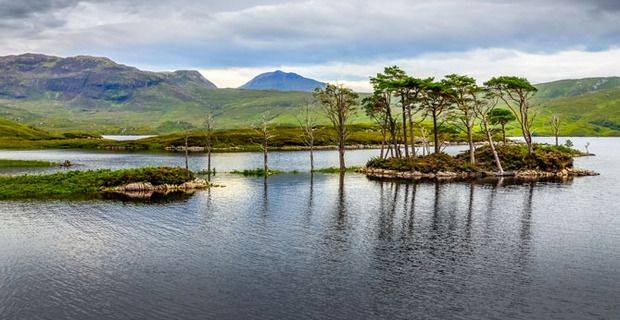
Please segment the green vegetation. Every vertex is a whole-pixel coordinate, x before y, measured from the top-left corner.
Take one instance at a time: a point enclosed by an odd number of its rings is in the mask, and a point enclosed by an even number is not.
[[[488,146],[482,146],[475,150],[476,164],[468,163],[469,156],[468,152],[452,156],[442,153],[428,155],[415,158],[389,158],[385,159],[377,158],[371,159],[366,165],[367,167],[402,171],[416,171],[424,173],[450,172],[463,173],[492,171],[496,169],[492,153]],[[574,156],[582,155],[581,152],[565,146],[554,146],[543,144],[534,144],[534,153],[529,155],[527,145],[519,143],[497,145],[496,147],[499,157],[505,170],[514,171],[529,169],[548,171],[557,171],[572,167]]]
[[[177,168],[159,167],[161,168],[146,168],[117,170],[75,171],[61,172],[45,175],[0,176],[0,199],[41,198],[88,197],[93,197],[101,194],[103,188],[118,186],[135,182],[148,182],[154,185],[169,184],[181,184],[194,179],[194,174],[183,169]]]
[[[18,160],[0,159],[0,168],[7,168],[30,167],[48,167],[59,166],[60,163],[51,162],[47,161],[31,160]]]
[[[316,169],[312,172],[319,173],[324,173],[328,174],[341,173],[342,171],[337,167],[328,167],[326,168],[322,168]],[[357,166],[348,166],[350,167],[346,167],[345,172],[354,172],[358,171],[361,167]]]
[[[245,176],[261,177],[274,175],[283,173],[282,171],[273,169],[266,171],[262,168],[255,168],[257,169],[254,169],[236,170],[230,172],[234,174],[239,174]]]
[[[458,157],[453,157],[444,153],[434,153],[429,155],[417,157],[396,158],[396,157],[384,159],[379,157],[371,159],[367,162],[366,166],[370,168],[376,168],[400,171],[416,171],[424,173],[449,172],[478,172],[482,169]]]
[[[30,140],[49,139],[53,138],[53,136],[46,132],[42,130],[32,127],[20,124],[0,118],[0,137],[3,139],[11,138],[16,139],[26,139]]]

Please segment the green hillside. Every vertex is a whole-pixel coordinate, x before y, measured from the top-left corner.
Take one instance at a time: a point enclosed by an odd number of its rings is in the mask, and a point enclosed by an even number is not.
[[[578,79],[562,80],[546,83],[536,85],[537,89],[539,90],[536,96],[541,99],[551,99],[563,97],[572,97],[599,91],[620,88],[620,77],[610,77],[602,78],[590,78]]]
[[[50,134],[42,130],[27,126],[12,122],[4,119],[0,119],[0,137],[5,138],[37,140],[53,138]]]
[[[60,99],[51,92],[27,98],[0,98],[0,117],[24,124],[35,126],[56,134],[72,131],[79,131],[97,134],[159,134],[198,129],[202,126],[206,113],[210,111],[214,113],[218,128],[244,128],[256,123],[263,113],[267,113],[275,125],[297,125],[296,117],[301,107],[312,99],[312,94],[307,92],[230,89],[212,89],[191,85],[185,87],[183,93],[176,96],[175,86],[165,83],[155,86],[136,89],[129,100],[121,102],[100,99],[87,101],[82,98]],[[620,136],[620,78],[594,78],[578,80],[565,80],[536,85],[540,90],[532,102],[537,114],[534,133],[539,135],[550,135],[548,122],[553,113],[558,114],[563,122],[562,135]],[[371,123],[361,110],[353,119],[354,123]],[[519,132],[514,125],[509,127],[512,134]],[[328,123],[324,117],[320,117],[322,124]]]

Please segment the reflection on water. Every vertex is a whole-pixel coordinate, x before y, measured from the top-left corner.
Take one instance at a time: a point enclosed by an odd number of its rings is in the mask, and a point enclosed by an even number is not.
[[[323,319],[499,318],[512,319],[614,318],[618,313],[620,273],[620,221],[617,210],[620,140],[605,140],[605,144],[591,144],[598,157],[577,159],[579,165],[599,171],[603,175],[566,181],[515,182],[507,179],[468,183],[376,181],[357,174],[337,175],[307,173],[275,175],[266,179],[220,174],[216,177],[225,187],[206,190],[175,201],[22,201],[0,202],[0,319]]]

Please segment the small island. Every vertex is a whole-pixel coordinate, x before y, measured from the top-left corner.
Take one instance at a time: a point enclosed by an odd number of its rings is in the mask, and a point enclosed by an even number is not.
[[[108,194],[117,194],[139,198],[146,198],[156,194],[166,194],[179,192],[190,193],[196,190],[206,188],[210,186],[208,182],[197,177],[193,172],[181,168],[161,167],[151,167],[149,168],[142,168],[118,170],[110,170],[106,169],[82,171],[71,171],[40,175],[0,176],[0,199],[49,199],[72,198],[96,198]]]
[[[497,156],[505,171],[500,172],[496,171],[496,164],[491,148],[487,145],[475,149],[475,163],[468,162],[470,155],[468,151],[452,156],[442,152],[415,157],[399,158],[383,158],[379,157],[368,161],[367,165],[359,171],[370,177],[378,178],[421,179],[431,179],[454,180],[488,177],[513,177],[521,179],[531,179],[557,177],[564,178],[575,176],[591,176],[599,174],[590,170],[574,168],[573,163],[574,157],[588,155],[577,150],[564,146],[557,146],[542,144],[533,144],[533,153],[529,154],[527,145],[522,143],[511,143],[496,146]]]

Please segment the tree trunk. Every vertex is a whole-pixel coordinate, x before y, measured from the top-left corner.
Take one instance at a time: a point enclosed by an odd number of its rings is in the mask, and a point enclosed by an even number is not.
[[[406,158],[409,154],[408,150],[407,131],[407,113],[406,109],[404,96],[401,96],[402,111],[403,125],[403,138],[404,152]]]
[[[440,152],[440,149],[438,135],[437,127],[438,129],[437,122],[437,115],[435,110],[433,110],[433,121],[434,147],[434,153],[437,154]]]
[[[208,149],[208,154],[207,152],[208,160],[207,158],[208,166],[208,175],[207,175],[209,182],[210,180],[212,171],[211,166],[211,147],[209,144]]]
[[[268,174],[268,169],[269,171],[268,164],[268,156],[267,143],[264,143],[263,149],[264,171],[265,176],[269,175]]]
[[[185,136],[185,168],[187,172],[189,170],[188,161],[188,136]]]
[[[501,176],[504,172],[501,163],[493,142],[492,136],[489,129],[488,128],[488,124],[486,119],[482,119],[485,132],[486,132],[488,142],[494,158],[495,163],[500,174]]]
[[[476,160],[475,159],[475,148],[473,140],[473,129],[471,124],[469,122],[468,125],[467,130],[469,149],[469,153],[470,163],[475,164]]]
[[[416,157],[415,138],[414,129],[413,120],[411,112],[411,109],[408,109],[409,128],[410,134],[411,154],[412,158],[414,158]]]
[[[555,135],[555,143],[556,147],[559,146],[559,138],[557,132]]]
[[[313,142],[310,146],[310,156],[309,154],[310,160],[310,164],[311,172],[314,172],[314,163],[313,148],[314,150]]]
[[[503,144],[506,144],[507,140],[506,139],[505,129],[505,125],[503,122],[501,125],[502,130],[502,134]]]
[[[346,170],[345,163],[345,155],[344,136],[344,132],[342,132],[340,133],[339,142],[339,147],[338,145],[339,153],[339,167],[341,172],[343,172]]]

